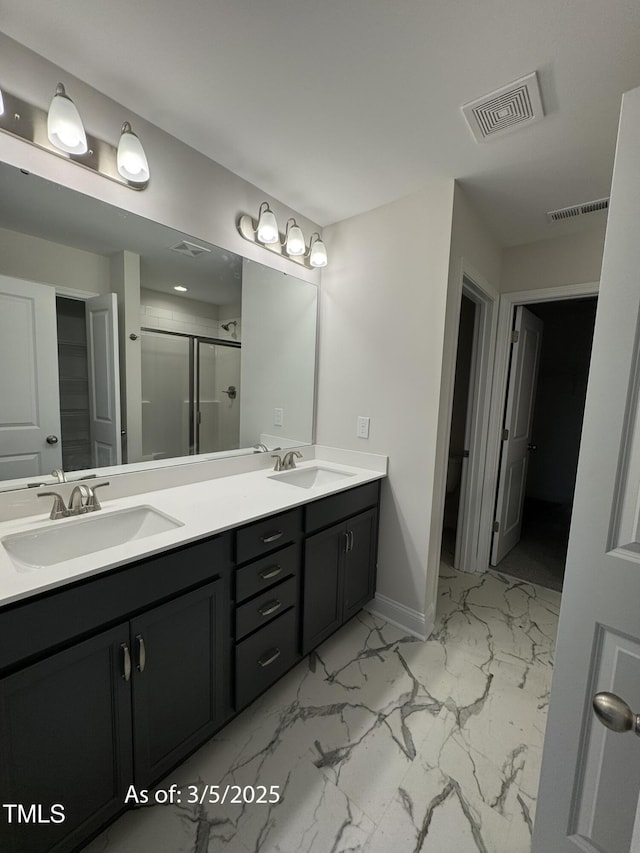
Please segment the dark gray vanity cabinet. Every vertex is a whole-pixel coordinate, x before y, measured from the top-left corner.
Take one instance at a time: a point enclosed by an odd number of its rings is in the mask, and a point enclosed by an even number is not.
[[[4,806],[0,819],[0,849],[5,853],[55,853],[71,850],[122,809],[127,786],[132,779],[132,718],[129,686],[122,677],[122,647],[129,642],[128,626],[120,625],[0,680],[0,801]],[[15,804],[10,823],[6,804]],[[18,805],[22,806],[24,812],[18,815]]]
[[[238,563],[250,560],[237,568],[235,574],[235,688],[236,706],[238,710],[246,705],[273,683],[300,659],[299,640],[301,541],[303,530],[303,509],[295,509],[248,525],[236,531],[236,558]]]
[[[226,535],[173,551],[0,612],[0,633],[14,629],[22,639],[12,645],[14,660],[3,658],[5,674],[0,674],[0,803],[18,803],[51,822],[9,823],[0,815],[0,850],[15,853],[39,853],[71,850],[124,808],[128,785],[147,788],[217,730],[230,715],[230,652],[229,617],[230,535]],[[47,625],[51,648],[59,639],[66,648],[43,657],[38,652],[47,635]],[[91,637],[67,636],[93,618]],[[52,822],[53,804],[64,807],[64,823]],[[41,659],[28,664],[33,653]]]
[[[307,505],[305,529],[309,534],[305,540],[304,557],[303,612],[302,629],[302,653],[306,654],[318,645],[361,609],[374,596],[377,547],[379,485],[376,481]]]

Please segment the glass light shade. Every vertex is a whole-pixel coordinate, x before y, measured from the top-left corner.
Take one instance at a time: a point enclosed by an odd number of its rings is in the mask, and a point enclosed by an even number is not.
[[[56,92],[51,102],[48,113],[47,126],[48,140],[57,148],[67,153],[79,155],[87,152],[88,148],[84,127],[78,111],[74,103],[66,94],[62,84],[58,84]]]
[[[287,254],[297,256],[305,254],[306,248],[303,232],[298,225],[295,223],[288,228],[287,232],[285,248]]]
[[[279,242],[279,233],[277,223],[275,216],[268,206],[260,212],[257,230],[256,234],[257,238],[261,243],[270,244]]]
[[[117,168],[120,175],[127,180],[136,183],[146,183],[150,177],[148,162],[142,145],[136,134],[132,132],[131,127],[127,121],[123,126],[117,152]]]
[[[325,245],[322,240],[317,239],[311,244],[309,262],[312,267],[323,267],[327,265],[327,254]]]

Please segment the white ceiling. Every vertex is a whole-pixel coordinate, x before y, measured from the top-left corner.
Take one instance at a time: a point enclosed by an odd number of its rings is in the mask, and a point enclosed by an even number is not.
[[[420,188],[432,175],[460,178],[475,207],[503,246],[554,236],[562,230],[591,227],[598,218],[553,227],[545,222],[545,211],[608,196],[621,93],[640,84],[640,3],[633,0],[183,0],[179,3],[137,0],[0,0],[1,30],[322,225],[331,223],[390,201]],[[547,117],[541,122],[485,144],[476,144],[462,116],[459,106],[537,69]]]

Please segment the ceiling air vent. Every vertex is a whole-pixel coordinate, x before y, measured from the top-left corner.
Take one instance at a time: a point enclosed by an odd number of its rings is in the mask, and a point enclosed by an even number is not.
[[[513,130],[524,124],[532,124],[542,119],[544,115],[536,71],[495,91],[464,105],[462,111],[471,130],[478,142],[488,141]]]
[[[170,248],[171,250],[187,256],[193,258],[197,257],[202,254],[211,252],[211,249],[185,240],[178,243]]]
[[[607,210],[609,205],[609,197],[581,204],[552,211],[546,212],[547,221],[551,223],[572,219],[576,217],[595,212]]]

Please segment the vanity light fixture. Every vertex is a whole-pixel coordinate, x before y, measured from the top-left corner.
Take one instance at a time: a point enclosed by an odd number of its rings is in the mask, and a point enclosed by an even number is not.
[[[136,183],[147,183],[150,177],[148,162],[142,145],[138,137],[132,130],[129,122],[124,122],[117,151],[117,166],[119,174],[127,180]]]
[[[120,184],[136,190],[143,190],[149,182],[149,167],[146,155],[138,137],[132,132],[130,122],[123,123],[118,147],[88,134],[85,129],[77,107],[67,94],[63,83],[58,83],[48,110],[30,103],[2,88],[0,92],[0,130],[17,137],[41,149],[75,163]]]
[[[71,98],[67,95],[63,84],[58,82],[55,94],[49,107],[47,122],[47,135],[51,144],[66,153],[78,155],[85,154],[88,150],[87,140],[85,130],[77,108]]]
[[[280,234],[275,216],[267,202],[262,202],[259,208],[257,221],[247,214],[240,215],[237,222],[238,231],[244,239],[308,268],[319,268],[327,265],[327,253],[325,245],[318,232],[313,233],[308,248],[305,242],[304,234],[294,218],[289,218],[286,224],[284,235]]]
[[[301,229],[297,224],[295,218],[290,218],[287,222],[284,248],[287,254],[295,256],[304,255],[306,251],[306,247],[303,233]]]
[[[311,235],[309,251],[309,262],[312,267],[317,268],[325,267],[327,264],[327,254],[324,242],[320,238],[320,236],[317,232]]]
[[[256,237],[259,242],[266,244],[273,244],[279,242],[280,238],[276,218],[266,201],[260,205],[258,217],[258,223],[256,231]]]
[[[182,285],[176,285],[172,287],[174,288],[173,289],[179,292],[187,292],[188,288]]]

